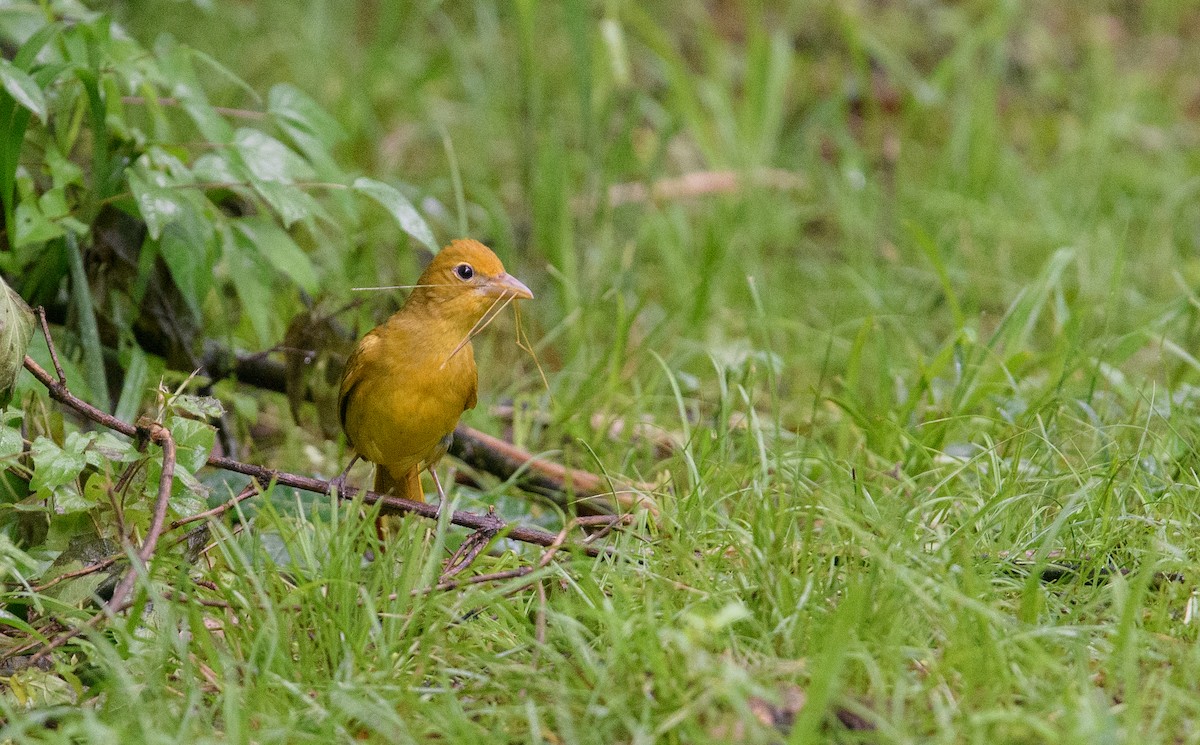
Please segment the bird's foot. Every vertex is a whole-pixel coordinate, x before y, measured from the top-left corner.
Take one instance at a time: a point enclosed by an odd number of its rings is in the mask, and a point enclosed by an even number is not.
[[[440,521],[442,514],[442,512],[447,503],[447,498],[439,478],[435,469],[430,468],[429,471],[435,485],[439,498],[439,502],[437,510],[437,517]]]
[[[329,493],[336,493],[339,497],[344,496],[347,477],[351,469],[355,464],[359,458],[356,454],[338,476],[328,482],[329,486]]]

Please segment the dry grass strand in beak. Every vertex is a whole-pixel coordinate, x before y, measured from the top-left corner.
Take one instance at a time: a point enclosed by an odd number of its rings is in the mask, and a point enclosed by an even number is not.
[[[519,309],[519,305],[514,305],[514,311],[517,346],[528,353],[534,361],[537,370],[545,388],[548,394],[550,394],[550,390],[547,378],[537,356],[536,352],[524,331],[521,321],[521,315]],[[553,401],[552,394],[551,401]]]
[[[477,335],[482,332],[515,298],[514,294],[496,298],[485,313],[453,350],[440,367],[443,367]]]

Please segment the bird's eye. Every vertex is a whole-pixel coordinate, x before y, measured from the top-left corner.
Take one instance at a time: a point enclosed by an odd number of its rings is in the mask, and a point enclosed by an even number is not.
[[[463,280],[470,280],[474,275],[474,270],[470,264],[463,263],[454,267],[454,272],[457,277]]]

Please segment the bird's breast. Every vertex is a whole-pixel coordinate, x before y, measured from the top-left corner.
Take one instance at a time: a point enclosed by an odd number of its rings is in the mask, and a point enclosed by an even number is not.
[[[465,408],[473,403],[477,377],[472,348],[468,344],[452,355],[435,344],[422,344],[419,339],[409,339],[407,343],[394,343],[398,340],[384,335],[372,349],[370,359],[363,360],[364,369],[350,394],[345,425],[348,436],[361,455],[374,462],[404,468],[421,463],[436,450],[443,437],[452,432]]]

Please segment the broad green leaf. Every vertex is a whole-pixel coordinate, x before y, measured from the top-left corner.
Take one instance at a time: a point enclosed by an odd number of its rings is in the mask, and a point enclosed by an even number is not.
[[[230,277],[242,307],[242,316],[253,328],[258,346],[269,347],[277,337],[277,325],[271,297],[274,290],[267,280],[271,274],[271,269],[257,252],[240,246],[226,252],[230,270]],[[230,239],[241,245],[245,240],[244,236],[230,233]]]
[[[177,98],[202,135],[211,143],[226,144],[232,139],[232,127],[210,104],[199,82],[191,62],[192,56],[191,51],[179,45],[167,34],[163,34],[156,41],[154,48],[165,83],[169,85],[171,95]]]
[[[163,232],[159,245],[159,249],[173,280],[180,290],[183,298],[196,318],[201,318],[201,304],[212,285],[213,277],[213,258],[207,239],[189,236],[188,232],[176,226],[171,226]]]
[[[335,118],[296,86],[286,83],[273,86],[268,95],[268,112],[276,118],[280,127],[291,136],[297,129],[315,137],[323,144],[328,147],[346,138],[346,134]]]
[[[129,361],[126,367],[122,387],[114,414],[119,419],[130,422],[136,418],[146,387],[149,367],[146,353],[135,343],[129,346]]]
[[[272,181],[254,180],[254,188],[279,216],[284,225],[289,227],[296,223],[313,217],[329,221],[328,214],[317,201],[302,189],[292,184]]]
[[[36,116],[45,124],[47,118],[47,110],[45,97],[40,88],[31,76],[0,56],[0,84],[3,88],[16,102]]]
[[[292,183],[297,180],[308,180],[314,178],[315,174],[311,168],[302,158],[280,141],[258,130],[242,128],[236,131],[234,137],[234,146],[244,164],[255,178],[270,182]]]
[[[198,49],[191,48],[187,50],[193,58],[206,64],[229,82],[238,87],[250,96],[260,106],[262,102],[259,92],[243,80],[235,73],[212,56]]]
[[[424,219],[408,199],[393,186],[361,176],[351,185],[354,190],[367,196],[379,203],[394,217],[402,230],[423,244],[436,254],[439,249],[434,236]]]
[[[104,462],[132,462],[143,456],[133,442],[106,431],[94,436],[87,446],[86,453],[89,461],[101,466]]]
[[[26,246],[39,244],[63,236],[65,232],[61,226],[48,219],[34,202],[24,201],[15,210],[13,243],[15,248],[21,248]]]
[[[245,180],[243,176],[238,175],[234,170],[228,159],[224,154],[216,153],[206,153],[195,160],[192,166],[192,172],[195,178],[202,182],[210,184],[237,184]]]
[[[203,421],[182,417],[169,417],[168,426],[177,447],[177,463],[190,472],[195,472],[205,465],[215,442],[215,428]]]
[[[299,126],[280,121],[280,128],[284,131],[295,146],[309,161],[320,177],[329,181],[340,182],[344,180],[341,175],[341,170],[333,156],[329,145],[318,136]],[[344,194],[342,191],[334,194]]]
[[[171,507],[176,514],[183,516],[188,516],[196,514],[208,508],[208,498],[212,491],[210,487],[199,480],[187,468],[177,468],[175,474],[176,484],[172,494]]]
[[[11,398],[16,379],[24,364],[24,359],[34,328],[34,314],[21,297],[0,278],[0,406],[6,405]]]
[[[77,237],[73,234],[67,234],[64,239],[67,249],[67,256],[71,281],[70,288],[80,334],[80,341],[83,348],[86,375],[91,388],[93,402],[107,411],[110,407],[110,400],[104,364],[102,343],[100,339],[95,309],[96,305],[84,264]]]
[[[165,227],[175,221],[182,218],[191,207],[181,195],[170,190],[150,183],[131,169],[127,174],[127,181],[141,215],[146,224],[151,238],[158,240],[161,236]]]
[[[61,188],[71,185],[83,185],[83,170],[75,163],[64,156],[52,140],[47,146],[45,153],[46,163],[51,173],[52,183],[55,188]]]
[[[253,247],[265,260],[311,295],[315,295],[319,285],[315,267],[307,254],[294,242],[290,236],[271,221],[259,218],[247,218],[235,222],[234,226],[240,235],[239,244]]]
[[[171,398],[171,406],[176,409],[204,419],[217,418],[226,413],[221,400],[211,396],[201,396],[186,394],[182,394]]]
[[[51,440],[45,437],[38,437],[32,444],[31,448],[34,470],[30,483],[31,491],[55,490],[68,484],[73,484],[87,464],[86,456],[81,447],[62,449]],[[67,443],[78,445],[78,441],[71,443]]]
[[[13,59],[14,66],[28,71],[34,63],[39,52],[50,40],[55,35],[60,31],[60,25],[56,23],[50,23],[41,27],[24,41]]]
[[[6,425],[0,425],[0,460],[8,459],[20,454],[23,450],[23,441],[20,430]]]

